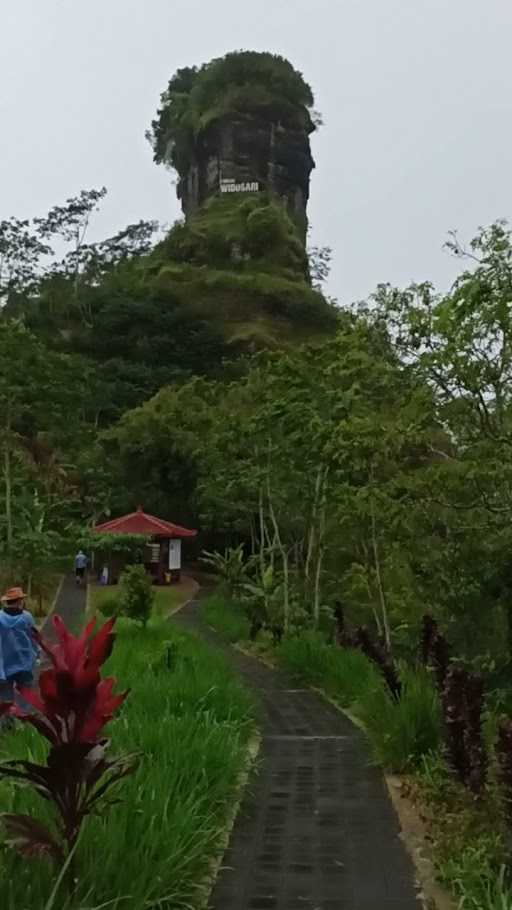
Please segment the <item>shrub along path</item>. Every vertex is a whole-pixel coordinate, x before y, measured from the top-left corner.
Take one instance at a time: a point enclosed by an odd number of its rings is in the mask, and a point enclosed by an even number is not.
[[[399,826],[380,773],[370,766],[363,736],[338,710],[308,689],[293,689],[284,675],[229,647],[200,620],[197,600],[175,617],[175,622],[196,630],[212,643],[226,650],[231,663],[258,694],[262,706],[261,728],[263,737],[258,769],[248,786],[211,899],[212,910],[410,910],[419,910],[422,904],[416,896],[413,865],[399,836]]]

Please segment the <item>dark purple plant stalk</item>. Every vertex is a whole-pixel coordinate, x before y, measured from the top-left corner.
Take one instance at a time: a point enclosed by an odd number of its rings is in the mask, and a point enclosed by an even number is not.
[[[442,701],[443,705],[447,759],[450,766],[461,782],[465,784],[468,780],[470,771],[466,746],[466,689],[468,678],[467,672],[461,666],[453,665],[447,671]]]
[[[510,830],[512,830],[512,720],[506,719],[500,723],[498,730],[498,737],[496,747],[496,754],[498,762],[499,774],[499,779],[503,796],[505,819]]]
[[[255,641],[259,633],[263,628],[263,623],[258,619],[252,619],[250,627],[249,637],[251,641]]]
[[[431,654],[431,660],[434,671],[439,692],[443,694],[445,688],[447,675],[450,664],[450,651],[448,643],[445,637],[439,632],[432,641]]]
[[[425,614],[422,621],[422,629],[420,642],[421,656],[421,661],[424,666],[428,666],[430,663],[432,658],[434,641],[438,635],[438,627],[437,623],[431,615]]]
[[[276,624],[271,627],[272,638],[275,645],[281,644],[284,634],[284,630],[282,625]]]
[[[380,634],[377,638],[377,645],[380,650],[382,654],[385,658],[390,656],[390,650],[386,641],[384,634]]]
[[[367,627],[359,627],[356,633],[356,642],[362,651],[371,661],[377,665],[384,678],[393,697],[398,701],[401,696],[402,687],[397,670],[390,656],[386,653],[372,641],[369,633]]]
[[[475,795],[481,794],[485,786],[488,766],[488,757],[483,734],[484,686],[483,678],[478,674],[469,674],[467,678],[466,691],[466,713],[465,746],[469,771],[468,783],[469,787]]]
[[[354,642],[353,638],[347,630],[343,605],[340,601],[337,601],[335,606],[334,613],[336,625],[335,628],[335,639],[337,646],[342,647],[349,648],[354,646]]]

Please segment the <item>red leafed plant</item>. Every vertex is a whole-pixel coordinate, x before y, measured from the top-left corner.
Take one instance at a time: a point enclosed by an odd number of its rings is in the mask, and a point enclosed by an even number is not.
[[[59,864],[65,862],[74,850],[85,817],[111,804],[109,797],[112,786],[135,769],[137,761],[134,755],[118,758],[107,758],[108,741],[100,736],[103,730],[129,693],[114,694],[115,678],[101,678],[100,669],[111,653],[115,637],[113,633],[114,619],[107,622],[95,633],[95,620],[91,621],[77,638],[71,634],[59,616],[52,619],[58,642],[54,646],[35,633],[38,643],[50,660],[50,667],[40,674],[38,691],[20,687],[18,694],[33,710],[24,711],[14,704],[0,705],[0,714],[7,714],[33,726],[50,742],[45,765],[23,760],[0,762],[0,778],[9,778],[20,784],[30,785],[45,799],[54,804],[56,815],[55,829],[51,830],[29,815],[2,814],[2,819],[12,846],[25,856],[49,856]]]

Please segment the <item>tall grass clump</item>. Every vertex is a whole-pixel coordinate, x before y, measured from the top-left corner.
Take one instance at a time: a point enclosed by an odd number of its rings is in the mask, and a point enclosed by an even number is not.
[[[399,673],[402,685],[401,698],[397,701],[383,685],[370,688],[357,700],[355,711],[364,724],[374,760],[379,764],[395,772],[401,772],[418,766],[423,756],[440,748],[442,735],[441,708],[438,694],[427,671],[402,666]]]
[[[174,630],[168,623],[152,619],[145,630],[126,620],[119,621],[117,646],[106,667],[131,693],[120,715],[110,727],[113,750],[139,751],[141,758],[137,772],[123,783],[122,802],[113,807],[107,819],[92,817],[79,842],[80,867],[76,891],[70,896],[60,886],[49,903],[55,882],[50,865],[36,858],[32,863],[2,850],[3,873],[0,879],[0,905],[3,910],[91,910],[102,907],[118,910],[188,910],[200,904],[202,882],[218,850],[220,838],[247,753],[247,743],[253,728],[253,706],[249,695],[234,678],[222,656],[214,653],[194,636]],[[45,806],[29,805],[27,792],[2,784],[0,791],[0,811],[38,813],[38,818],[45,819]],[[38,750],[36,737],[23,730],[1,740],[2,757],[25,758]],[[170,668],[165,659],[171,645],[174,657]]]
[[[339,648],[328,644],[319,633],[310,632],[299,636],[284,639],[277,651],[279,662],[297,681],[321,687],[344,707],[351,707],[356,700],[368,691],[381,684],[379,673],[365,656],[359,651]]]
[[[250,622],[247,616],[241,608],[231,601],[227,601],[221,595],[215,594],[202,602],[202,615],[205,621],[219,632],[222,637],[232,643],[249,639],[250,633]]]
[[[465,846],[461,853],[454,855],[439,865],[440,879],[453,890],[460,900],[460,907],[464,910],[512,910],[512,888],[505,864],[498,867],[492,862],[492,856],[496,852],[495,837],[492,833],[478,839],[472,844]]]

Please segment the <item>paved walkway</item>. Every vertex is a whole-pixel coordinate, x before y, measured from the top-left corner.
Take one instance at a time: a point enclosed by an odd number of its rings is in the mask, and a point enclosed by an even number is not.
[[[287,677],[223,644],[218,636],[201,623],[197,600],[176,616],[175,622],[198,631],[218,647],[225,649],[231,663],[260,697],[262,742],[257,772],[251,777],[210,902],[211,910],[419,910],[421,903],[416,897],[413,867],[399,835],[399,826],[380,773],[368,764],[368,753],[361,733],[337,709],[308,689],[293,689]]]
[[[86,598],[86,589],[85,584],[81,587],[77,587],[74,575],[67,575],[63,580],[57,599],[54,611],[46,620],[42,628],[42,632],[44,636],[53,641],[55,640],[55,635],[51,621],[51,616],[57,614],[61,616],[68,628],[75,634],[81,630],[85,618]]]

